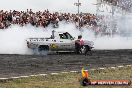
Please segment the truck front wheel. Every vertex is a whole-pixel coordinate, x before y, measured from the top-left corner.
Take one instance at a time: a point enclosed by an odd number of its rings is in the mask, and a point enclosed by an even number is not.
[[[82,53],[85,55],[87,55],[89,51],[89,56],[90,55],[92,55],[91,48],[90,46],[86,45],[84,45],[82,49]]]
[[[87,54],[89,51],[91,56],[91,50],[90,46],[86,45],[80,45],[77,43],[75,43],[75,52],[78,54],[82,54],[87,55]]]

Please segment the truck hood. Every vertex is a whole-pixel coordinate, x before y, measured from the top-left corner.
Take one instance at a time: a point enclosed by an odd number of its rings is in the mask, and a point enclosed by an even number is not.
[[[84,45],[90,45],[88,46],[93,47],[94,43],[93,41],[84,40]]]

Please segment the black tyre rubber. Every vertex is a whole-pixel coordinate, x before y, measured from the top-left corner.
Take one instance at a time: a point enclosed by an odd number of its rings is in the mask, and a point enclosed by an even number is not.
[[[87,55],[88,52],[91,53],[91,49],[90,46],[86,45],[85,46],[84,45],[85,49],[84,55]]]
[[[90,56],[92,54],[91,51],[92,48],[91,47],[87,45],[81,46],[77,43],[75,43],[75,50],[76,54],[82,54],[87,55],[88,51]],[[85,51],[82,51],[83,50]]]

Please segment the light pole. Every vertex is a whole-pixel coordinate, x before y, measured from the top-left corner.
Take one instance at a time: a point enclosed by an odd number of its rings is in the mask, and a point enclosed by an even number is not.
[[[73,4],[78,7],[78,16],[80,13],[80,8],[81,4],[79,0],[77,1],[79,2]]]
[[[78,13],[77,11],[78,15],[78,27],[77,27],[80,31],[82,36],[82,30],[80,30],[80,16],[79,18],[80,14],[80,8],[81,4],[79,0],[77,1],[79,2],[73,4],[78,7]]]

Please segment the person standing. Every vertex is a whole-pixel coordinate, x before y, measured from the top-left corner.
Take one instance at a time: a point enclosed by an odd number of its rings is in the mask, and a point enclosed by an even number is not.
[[[75,46],[76,52],[77,54],[81,53],[81,49],[84,45],[84,40],[82,39],[82,35],[79,35],[77,40],[75,42]]]

